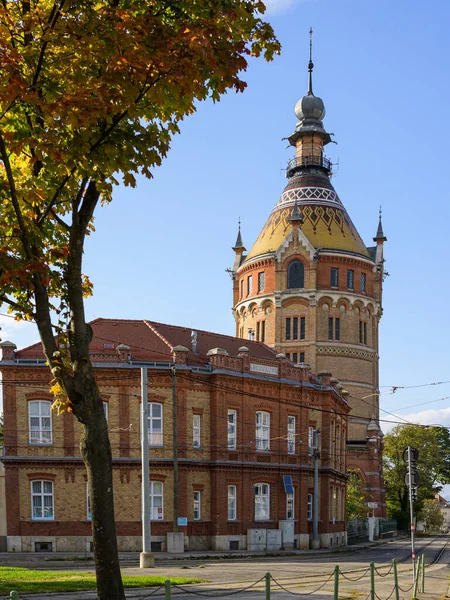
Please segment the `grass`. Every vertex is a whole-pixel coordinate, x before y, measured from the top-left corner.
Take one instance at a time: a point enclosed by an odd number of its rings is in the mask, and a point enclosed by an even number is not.
[[[96,578],[94,573],[75,571],[70,572],[64,571],[43,571],[17,567],[0,567],[0,595],[9,594],[13,589],[19,593],[43,593],[83,591],[96,589]],[[166,579],[170,579],[173,584],[180,584],[201,583],[206,581],[198,578],[172,577],[142,576],[123,576],[124,586],[129,588],[138,587],[155,587],[163,585]]]

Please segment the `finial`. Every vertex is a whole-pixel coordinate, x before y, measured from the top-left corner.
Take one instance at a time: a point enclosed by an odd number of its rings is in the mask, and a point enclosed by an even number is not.
[[[376,236],[373,238],[375,242],[376,241],[380,240],[381,241],[387,241],[387,239],[384,235],[382,224],[382,208],[380,204],[379,213],[379,222],[377,231]]]
[[[296,223],[301,224],[303,221],[303,217],[301,212],[298,207],[297,201],[295,201],[293,210],[291,215],[288,220],[292,223]]]
[[[235,250],[239,248],[244,248],[241,235],[241,221],[239,216],[238,221],[238,233],[235,245],[233,248],[233,250]]]
[[[310,51],[308,67],[309,75],[308,95],[313,95],[312,84],[312,73],[314,66],[313,62],[312,61],[312,40],[313,30],[311,26],[309,33],[310,35]]]

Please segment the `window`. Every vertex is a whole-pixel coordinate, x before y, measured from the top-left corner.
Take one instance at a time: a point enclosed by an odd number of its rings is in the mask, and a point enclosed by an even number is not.
[[[31,444],[52,444],[52,423],[50,414],[51,402],[47,401],[31,401],[28,403],[29,419],[29,440]]]
[[[288,416],[287,435],[287,448],[288,454],[295,454],[296,427],[296,420],[295,416]]]
[[[313,454],[315,443],[315,427],[313,426],[309,426],[308,431],[308,452],[309,456],[312,456]]]
[[[52,481],[39,481],[31,481],[32,519],[35,520],[54,520],[54,485]]]
[[[330,283],[331,287],[338,287],[339,283],[339,269],[337,268],[331,268],[330,275]]]
[[[193,515],[194,513],[193,519],[196,520],[200,520],[201,518],[201,492],[199,491],[194,491],[193,496]]]
[[[298,353],[293,353],[293,357],[292,362],[295,364],[297,364],[298,360]]]
[[[329,317],[328,322],[328,339],[331,340],[340,340],[340,318],[337,318]]]
[[[254,341],[255,337],[255,333],[254,329],[250,328],[248,330],[248,340],[250,341]]]
[[[270,485],[265,483],[257,483],[255,486],[255,520],[261,521],[270,519]]]
[[[300,339],[303,340],[305,339],[306,333],[306,319],[305,317],[301,317],[300,320]]]
[[[362,321],[359,321],[359,342],[362,344],[367,344],[367,323]]]
[[[233,409],[228,409],[228,449],[232,450],[236,450],[237,440],[237,411]]]
[[[260,272],[259,274],[258,272],[258,292],[260,292],[264,290],[265,284],[265,274],[264,272]]]
[[[302,363],[306,362],[305,361],[305,353],[303,352],[300,353],[300,358],[299,362]]]
[[[200,448],[201,444],[201,416],[198,414],[194,414],[193,417],[193,447],[196,448]]]
[[[103,408],[105,416],[105,418],[108,424],[109,408],[108,402],[103,401]]]
[[[366,292],[366,273],[361,273],[360,285],[361,291],[362,292]]]
[[[158,403],[148,403],[148,426],[149,446],[163,446],[163,405]]]
[[[258,321],[256,325],[257,326],[256,333],[256,340],[259,341],[264,342],[265,340],[265,320],[263,321]]]
[[[240,295],[242,299],[244,296],[244,279],[241,279],[240,284]]]
[[[250,295],[252,292],[252,275],[249,275],[247,278],[247,295]]]
[[[293,329],[292,333],[293,333],[292,339],[295,340],[299,339],[298,338],[298,317],[294,317],[293,320]]]
[[[295,288],[304,288],[304,267],[303,263],[299,260],[294,260],[289,263],[287,273],[288,285],[286,286],[290,289]]]
[[[286,318],[285,324],[286,322],[285,336],[286,340],[290,340],[291,338],[291,318]]]
[[[309,493],[308,495],[307,504],[307,517],[308,521],[311,521],[313,518],[313,494]]]
[[[258,411],[256,414],[256,450],[270,450],[270,415],[268,412]]]
[[[87,520],[90,521],[91,521],[91,508],[90,504],[89,487],[88,482],[86,482],[86,506]]]
[[[293,520],[294,518],[294,512],[295,506],[294,497],[294,493],[288,493],[290,494],[286,494],[286,519],[289,520]]]
[[[347,287],[349,290],[353,290],[354,288],[354,270],[347,270]]]
[[[285,355],[288,361],[289,360],[290,362],[290,353],[286,353]]]
[[[236,520],[237,516],[237,508],[236,504],[237,500],[237,490],[236,485],[228,485],[228,520]]]
[[[156,481],[150,481],[150,520],[163,520],[163,483]]]

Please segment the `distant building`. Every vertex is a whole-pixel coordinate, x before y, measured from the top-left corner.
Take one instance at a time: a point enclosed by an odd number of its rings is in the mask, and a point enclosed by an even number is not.
[[[322,547],[341,545],[346,541],[345,516],[347,393],[326,371],[317,376],[305,365],[294,365],[263,344],[222,335],[146,321],[99,319],[92,322],[91,356],[103,397],[113,454],[116,519],[120,550],[141,550],[140,366],[149,367],[149,421],[152,549],[166,549],[166,534],[173,530],[173,467],[172,368],[176,364],[177,427],[179,472],[179,517],[187,517],[186,546],[190,549],[271,549],[309,546],[312,531],[313,453],[312,431],[320,428],[319,499],[319,533]],[[17,352],[11,342],[0,343],[0,369],[3,385],[5,448],[7,543],[8,551],[83,551],[91,549],[91,522],[85,470],[79,454],[80,425],[70,412],[59,417],[50,410],[53,399],[48,390],[51,377],[39,343]]]
[[[323,101],[313,93],[312,84],[313,63],[310,56],[308,93],[295,105],[295,114],[298,120],[295,130],[287,139],[295,152],[286,169],[287,184],[251,249],[246,253],[240,229],[234,246],[235,258],[232,270],[233,284],[233,307],[237,337],[262,341],[286,355],[293,364],[308,363],[314,372],[331,371],[348,390],[351,409],[347,443],[349,451],[348,467],[356,471],[363,483],[375,517],[385,516],[385,493],[382,472],[382,434],[379,424],[379,358],[378,327],[382,314],[382,287],[384,276],[383,246],[386,239],[382,229],[381,212],[373,246],[366,247],[331,182],[333,164],[324,154],[324,149],[333,136],[324,129],[325,108]]]

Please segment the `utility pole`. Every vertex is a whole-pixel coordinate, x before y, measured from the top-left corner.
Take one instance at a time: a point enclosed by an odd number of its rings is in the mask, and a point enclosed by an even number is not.
[[[172,399],[173,433],[173,474],[174,478],[173,499],[173,529],[174,533],[178,533],[178,489],[179,485],[178,464],[178,446],[177,423],[177,390],[176,371],[176,367],[174,364],[171,369],[172,375]]]
[[[320,548],[319,535],[318,531],[319,515],[319,461],[320,454],[319,447],[319,437],[320,429],[314,428],[313,441],[314,474],[314,482],[313,505],[313,528],[312,549],[316,549]]]
[[[142,551],[140,554],[140,568],[149,568],[154,567],[154,558],[151,552],[151,537],[150,514],[150,486],[149,451],[148,428],[148,371],[147,367],[141,367],[141,402],[142,406],[141,413],[141,446],[142,478],[141,497],[142,507]]]
[[[413,584],[415,585],[417,576],[416,567],[415,536],[414,502],[416,500],[417,490],[420,480],[419,474],[417,472],[416,465],[419,453],[417,449],[410,446],[405,450],[403,456],[404,461],[407,462],[407,473],[405,478],[405,482],[408,486],[409,493],[410,511],[411,542],[412,552],[413,574]]]

